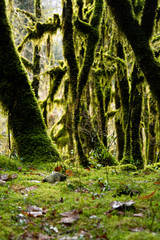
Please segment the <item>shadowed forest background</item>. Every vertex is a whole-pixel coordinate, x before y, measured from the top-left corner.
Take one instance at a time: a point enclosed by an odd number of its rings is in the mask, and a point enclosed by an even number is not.
[[[100,0],[92,1],[73,1],[69,0],[61,2],[57,1],[26,1],[14,0],[7,3],[6,12],[2,2],[1,11],[5,18],[7,13],[9,21],[3,28],[6,34],[1,34],[1,67],[1,77],[0,91],[2,105],[9,116],[1,123],[1,152],[9,155],[13,158],[18,156],[22,161],[37,162],[68,161],[77,162],[86,167],[95,162],[104,166],[121,164],[134,169],[136,167],[140,169],[147,165],[159,163],[160,124],[159,113],[160,93],[159,36],[159,21],[160,13],[158,1],[140,0],[124,1],[104,1]]]

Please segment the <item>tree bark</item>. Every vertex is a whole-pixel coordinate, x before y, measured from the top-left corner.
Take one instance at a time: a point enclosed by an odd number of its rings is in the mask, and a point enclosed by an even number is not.
[[[0,5],[0,70],[0,100],[5,110],[9,115],[9,124],[11,129],[17,146],[18,154],[24,161],[33,161],[37,162],[42,161],[48,162],[49,161],[55,161],[60,160],[59,154],[55,149],[53,145],[51,140],[48,135],[46,129],[37,101],[29,83],[27,74],[24,69],[19,56],[16,50],[12,37],[11,28],[7,17],[6,12],[5,0],[1,0]]]

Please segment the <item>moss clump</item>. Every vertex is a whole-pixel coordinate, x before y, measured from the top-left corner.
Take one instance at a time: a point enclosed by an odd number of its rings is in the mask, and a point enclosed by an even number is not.
[[[116,193],[114,194],[115,198],[117,196],[126,195],[135,196],[142,193],[143,192],[143,188],[138,185],[134,185],[133,183],[127,184],[120,183],[120,186],[116,189]]]
[[[122,171],[127,171],[128,172],[133,171],[137,171],[137,167],[135,165],[129,164],[124,164],[124,163],[120,165],[121,172]]]

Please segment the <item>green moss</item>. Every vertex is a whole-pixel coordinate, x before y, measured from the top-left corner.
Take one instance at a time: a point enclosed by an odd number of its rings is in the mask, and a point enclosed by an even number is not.
[[[32,29],[30,28],[27,29],[28,33],[25,37],[22,42],[18,47],[18,50],[19,52],[22,51],[23,48],[26,43],[31,40],[36,41],[41,39],[44,35],[50,33],[48,34],[52,34],[50,35],[56,34],[57,31],[60,27],[60,20],[59,15],[55,14],[54,14],[52,22],[43,23],[39,22],[38,21]]]
[[[16,50],[12,39],[10,26],[6,17],[5,7],[4,0],[0,6],[0,13],[3,19],[1,23],[1,28],[4,34],[0,36],[0,73],[2,77],[0,83],[0,100],[4,108],[9,114],[9,125],[16,143],[18,151],[19,157],[22,157],[24,161],[42,161],[55,161],[59,159],[59,154],[55,149],[52,142],[47,133],[45,125],[36,99],[31,89],[29,82],[28,77],[24,69],[19,56]]]
[[[125,171],[129,172],[133,171],[137,171],[137,167],[135,165],[131,164],[125,164],[125,161],[123,161],[120,166],[121,171]]]
[[[62,67],[64,68],[57,66],[59,67],[55,67],[48,71],[47,70],[47,74],[49,74],[51,78],[51,82],[49,96],[51,101],[53,102],[54,98],[55,95],[59,88],[63,78],[67,70],[65,65],[65,67]]]

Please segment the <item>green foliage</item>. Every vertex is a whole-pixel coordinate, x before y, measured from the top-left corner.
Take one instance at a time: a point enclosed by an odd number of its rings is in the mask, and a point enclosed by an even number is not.
[[[21,159],[20,161],[17,157],[16,161],[14,156],[11,156],[11,158],[9,158],[4,155],[0,155],[0,168],[3,169],[11,171],[18,171],[18,168],[23,168],[21,167],[25,168],[24,167],[22,164]]]
[[[90,152],[89,155],[89,156],[91,160],[94,159],[96,160],[104,166],[107,166],[118,165],[118,163],[114,156],[112,156],[110,152],[106,149],[104,148],[106,147],[100,147],[95,150]]]

